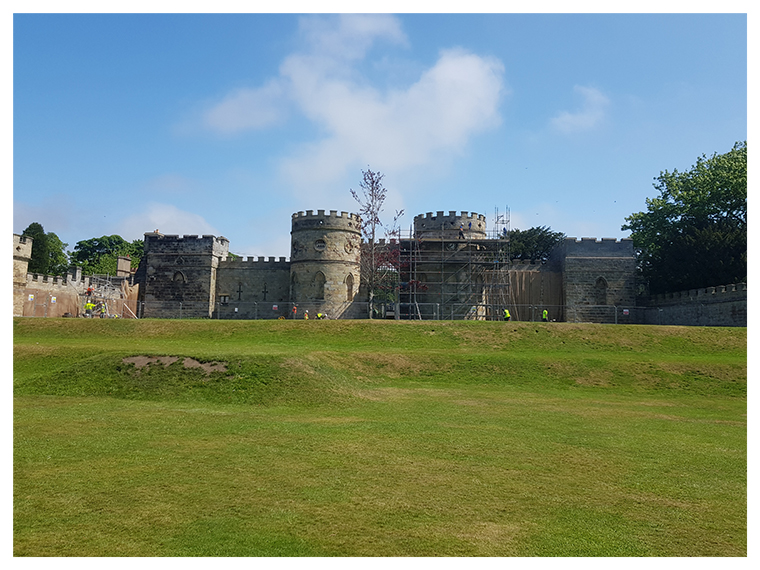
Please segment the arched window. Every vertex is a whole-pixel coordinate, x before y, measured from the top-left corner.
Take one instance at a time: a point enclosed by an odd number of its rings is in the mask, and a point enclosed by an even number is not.
[[[594,288],[594,296],[595,298],[594,303],[597,305],[607,305],[607,295],[608,283],[603,277],[599,277],[596,281]]]
[[[183,284],[187,282],[187,280],[183,273],[179,271],[178,271],[174,273],[173,277],[173,281],[179,283]]]
[[[325,287],[326,279],[324,274],[320,271],[318,271],[315,276],[315,299],[320,300],[324,300]]]
[[[345,280],[347,295],[346,299],[350,302],[353,301],[354,293],[354,280],[353,275],[349,272]]]

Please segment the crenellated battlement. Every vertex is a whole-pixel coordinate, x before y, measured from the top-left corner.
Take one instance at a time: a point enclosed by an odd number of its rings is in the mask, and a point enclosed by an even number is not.
[[[435,213],[429,212],[424,215],[417,215],[414,219],[414,230],[419,238],[458,238],[461,225],[468,239],[486,239],[486,219],[484,215],[473,212],[463,211],[459,213],[450,210],[446,216],[442,210]]]
[[[220,260],[219,268],[231,268],[270,269],[280,267],[286,269],[290,267],[290,260],[285,257],[278,257],[280,258],[261,256],[248,256],[250,257],[228,258]]]
[[[422,222],[435,222],[439,225],[442,223],[458,223],[462,221],[479,221],[483,223],[484,230],[486,219],[484,215],[473,212],[463,211],[459,214],[455,211],[449,211],[448,215],[444,215],[444,211],[439,211],[434,214],[432,212],[428,212],[424,215],[418,215],[414,217],[415,225],[419,219]]]
[[[623,238],[619,240],[615,238],[603,238],[599,240],[596,238],[584,237],[579,239],[574,237],[567,237],[561,245],[565,257],[634,257],[633,240],[629,238]]]
[[[691,300],[703,302],[709,300],[732,296],[741,297],[746,297],[747,293],[747,283],[738,283],[718,286],[687,290],[676,292],[653,295],[651,301],[655,303],[684,300]]]
[[[144,233],[144,241],[145,253],[176,254],[190,255],[195,254],[210,254],[220,257],[226,257],[229,249],[229,240],[223,236],[205,235],[167,235],[156,232]]]
[[[317,210],[316,215],[312,209],[292,214],[292,231],[310,230],[319,229],[348,231],[359,234],[361,233],[361,219],[359,215],[343,211],[339,213],[335,210],[330,210],[328,215],[324,210]]]

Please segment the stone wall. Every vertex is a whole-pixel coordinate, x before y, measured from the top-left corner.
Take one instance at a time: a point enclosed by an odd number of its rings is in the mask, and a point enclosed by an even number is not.
[[[281,316],[290,317],[289,293],[290,281],[290,262],[281,256],[278,260],[274,258],[253,257],[241,259],[220,261],[217,271],[216,304],[213,318],[275,319]]]
[[[699,326],[732,326],[747,327],[747,287],[746,282],[702,289],[697,289],[653,296],[649,298],[640,300],[640,306],[637,311],[639,321],[644,324]]]
[[[145,234],[145,251],[140,264],[144,264],[144,284],[141,291],[144,317],[169,318],[195,318],[210,317],[216,304],[216,288],[217,270],[220,260],[228,256],[229,241],[225,237],[186,235],[181,237],[177,235],[165,235],[155,232]]]
[[[636,302],[635,291],[635,257],[632,240],[628,239],[617,240],[610,238],[605,238],[599,241],[593,238],[566,238],[559,252],[562,259],[563,286],[565,301],[566,320],[577,322],[616,322],[614,306],[633,308]],[[635,318],[630,312],[626,315],[617,314],[617,323],[635,322]]]

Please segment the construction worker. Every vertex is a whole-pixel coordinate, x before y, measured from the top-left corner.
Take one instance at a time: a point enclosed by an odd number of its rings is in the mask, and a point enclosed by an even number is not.
[[[309,318],[309,314],[308,310],[305,310],[304,313],[304,320],[308,320]]]
[[[463,224],[460,224],[459,229],[459,234],[458,239],[465,239],[464,232],[464,228]]]
[[[548,322],[548,310],[544,309],[542,315],[542,321],[544,322]]]
[[[88,300],[84,307],[85,309],[85,316],[88,318],[92,318],[92,314],[94,309],[95,309],[95,304]]]
[[[505,321],[509,321],[511,320],[511,316],[509,311],[506,307],[504,310],[504,319]]]
[[[320,320],[324,319],[325,317],[325,315],[323,313],[319,312],[317,314],[317,319]]]
[[[292,318],[295,319],[297,315],[297,306],[295,305],[293,305],[292,312]]]

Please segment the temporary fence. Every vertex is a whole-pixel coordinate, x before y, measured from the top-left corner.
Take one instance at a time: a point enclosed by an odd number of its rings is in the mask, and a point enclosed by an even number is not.
[[[384,303],[352,302],[331,310],[319,302],[307,303],[238,302],[216,303],[185,301],[142,301],[123,299],[105,299],[88,312],[86,308],[87,297],[82,296],[77,303],[62,303],[60,297],[48,294],[30,295],[24,306],[24,316],[39,317],[144,318],[241,320],[303,319],[308,315],[308,319],[343,319],[456,320],[505,321],[505,308],[509,311],[509,320],[520,322],[539,322],[543,320],[543,311],[547,310],[547,320],[551,322],[586,322],[624,324],[670,324],[662,317],[663,309],[656,307],[628,307],[605,305],[578,305],[574,306],[519,304],[499,305],[495,304],[433,303]]]

